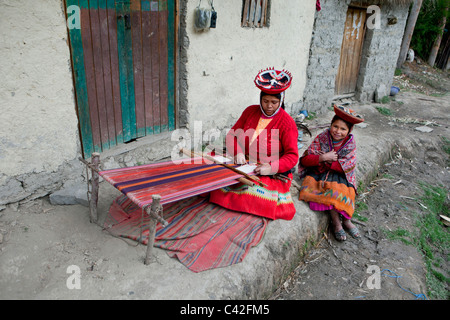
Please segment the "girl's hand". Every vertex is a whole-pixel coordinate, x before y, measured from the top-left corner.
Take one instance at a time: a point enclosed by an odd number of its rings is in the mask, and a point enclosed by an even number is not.
[[[326,162],[331,163],[338,160],[338,156],[336,152],[334,150],[326,153],[324,153],[322,152],[319,157],[319,162]]]
[[[271,164],[266,163],[257,165],[254,171],[256,174],[263,175],[271,175],[272,173],[272,169],[270,165]]]
[[[238,153],[235,158],[235,163],[238,164],[246,164],[246,162],[245,155],[242,153]]]

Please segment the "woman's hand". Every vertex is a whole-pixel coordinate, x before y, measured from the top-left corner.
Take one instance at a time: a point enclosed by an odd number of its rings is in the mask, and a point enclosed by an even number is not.
[[[246,164],[246,162],[245,155],[242,153],[238,153],[235,158],[235,163],[238,164]]]
[[[321,152],[319,155],[319,162],[326,162],[331,163],[338,160],[338,156],[336,152],[333,149],[332,151],[325,153]]]
[[[269,163],[263,163],[265,164],[261,164],[257,165],[257,166],[254,171],[256,174],[263,175],[271,175],[272,173],[272,169]]]

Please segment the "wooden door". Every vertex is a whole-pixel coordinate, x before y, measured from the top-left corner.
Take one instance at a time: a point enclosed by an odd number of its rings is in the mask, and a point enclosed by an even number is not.
[[[344,34],[341,49],[340,62],[336,79],[335,90],[335,94],[338,95],[354,93],[356,89],[356,85],[359,72],[362,49],[365,31],[366,13],[366,9],[354,8],[349,7],[346,18],[345,25]]]
[[[84,158],[88,158],[94,152],[101,152],[117,145],[141,137],[175,129],[175,58],[174,54],[175,42],[175,0],[150,1],[146,0],[66,0],[66,7],[75,6],[79,8],[80,16],[80,28],[69,28],[69,32],[77,107]]]

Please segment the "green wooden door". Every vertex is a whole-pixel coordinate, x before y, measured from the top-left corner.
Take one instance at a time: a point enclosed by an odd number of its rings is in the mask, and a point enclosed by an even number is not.
[[[77,107],[84,157],[89,158],[93,152],[100,152],[143,136],[175,130],[175,108],[174,104],[175,90],[175,60],[174,56],[175,38],[175,0],[150,1],[146,0],[65,0],[68,16],[73,12],[79,12],[79,28],[69,27],[69,32]],[[80,11],[72,11],[74,7]]]

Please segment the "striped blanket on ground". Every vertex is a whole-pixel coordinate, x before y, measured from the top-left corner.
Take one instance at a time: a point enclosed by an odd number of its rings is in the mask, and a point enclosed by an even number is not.
[[[157,225],[155,241],[155,246],[167,250],[169,257],[176,257],[181,263],[194,272],[200,272],[205,270],[227,266],[241,262],[247,254],[251,247],[255,246],[262,240],[268,220],[264,218],[252,215],[229,210],[209,202],[207,197],[198,196],[163,205],[164,219],[170,224],[164,228],[161,224]],[[142,215],[142,209],[125,196],[120,196],[113,202],[104,226],[112,233],[118,236],[129,238],[147,245],[149,216],[146,214]]]

